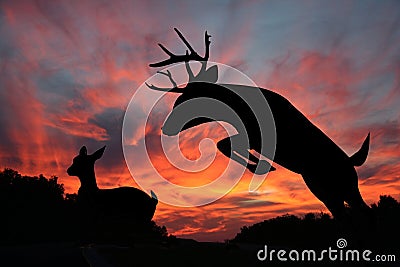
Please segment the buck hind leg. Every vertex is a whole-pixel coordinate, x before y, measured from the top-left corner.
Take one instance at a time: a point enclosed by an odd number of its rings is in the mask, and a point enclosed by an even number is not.
[[[377,224],[376,217],[373,211],[364,201],[357,187],[353,187],[350,194],[345,197],[345,201],[349,206],[349,214],[347,214],[348,219],[344,222],[348,225],[344,225],[348,231],[350,237],[353,238],[353,242],[358,246],[368,246],[376,244],[375,241],[378,240],[377,229]]]
[[[357,211],[364,213],[368,213],[371,209],[364,201],[357,187],[352,193],[351,195],[347,197],[345,201],[348,203],[351,208]]]
[[[351,207],[353,218],[354,223],[356,224],[361,236],[368,236],[373,240],[375,236],[377,228],[377,220],[376,216],[371,208],[363,200],[358,188],[356,188],[352,195],[345,200],[349,205]]]
[[[265,160],[261,160],[257,157],[251,153],[249,151],[247,146],[243,145],[243,141],[242,143],[238,134],[221,140],[217,144],[217,148],[226,156],[237,162],[252,172],[256,174],[264,174],[275,169],[269,162]]]
[[[332,214],[333,217],[340,222],[344,222],[346,219],[346,209],[344,203],[344,201],[334,200],[326,200],[328,201],[323,201],[323,202],[328,209]]]

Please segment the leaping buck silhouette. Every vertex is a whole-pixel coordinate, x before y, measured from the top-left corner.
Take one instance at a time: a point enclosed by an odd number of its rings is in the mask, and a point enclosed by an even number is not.
[[[263,174],[275,169],[266,161],[261,159],[250,151],[255,151],[276,163],[296,173],[301,174],[306,184],[311,191],[330,211],[336,219],[346,217],[345,202],[354,210],[363,214],[369,213],[370,208],[363,200],[358,188],[358,177],[354,166],[361,166],[366,160],[369,149],[370,133],[366,138],[358,152],[351,156],[348,155],[283,96],[270,90],[253,86],[217,84],[215,77],[218,73],[214,65],[206,71],[206,65],[209,57],[210,35],[205,31],[205,38],[206,52],[204,58],[198,55],[179,31],[174,29],[190,51],[183,55],[176,55],[172,53],[161,44],[158,44],[170,58],[150,65],[152,67],[160,67],[175,63],[185,62],[189,77],[189,81],[184,88],[179,88],[173,80],[170,71],[160,73],[168,76],[173,84],[173,88],[163,88],[147,84],[150,89],[182,94],[176,100],[172,110],[162,127],[162,133],[169,136],[174,136],[187,129],[214,120],[225,121],[235,126],[237,122],[218,114],[214,114],[213,118],[203,117],[205,107],[193,106],[193,113],[199,116],[188,121],[183,120],[185,109],[179,109],[180,105],[197,98],[207,98],[216,100],[233,109],[244,124],[244,128],[237,127],[238,134],[225,138],[217,143],[217,148],[226,156],[244,166],[250,171],[257,174]],[[276,135],[276,146],[274,155],[269,154],[260,148],[262,143],[269,143],[268,137],[261,134],[257,120],[252,114],[251,108],[243,100],[240,96],[241,91],[251,98],[263,97],[269,107],[265,106],[265,115],[270,110],[274,120]],[[192,73],[188,61],[200,61],[202,65],[199,75],[195,77]],[[200,75],[205,75],[206,79],[195,80]],[[247,132],[248,138],[242,138]],[[243,140],[249,140],[246,145]]]
[[[90,155],[87,154],[87,150],[84,145],[80,150],[78,155],[73,159],[73,163],[67,170],[68,175],[78,177],[81,183],[78,193],[78,201],[90,210],[87,212],[95,212],[97,216],[108,219],[109,218],[125,219],[143,223],[150,222],[154,214],[158,201],[156,195],[151,191],[151,197],[144,192],[134,187],[121,187],[110,189],[99,189],[97,185],[94,168],[95,162],[103,156],[105,146]]]

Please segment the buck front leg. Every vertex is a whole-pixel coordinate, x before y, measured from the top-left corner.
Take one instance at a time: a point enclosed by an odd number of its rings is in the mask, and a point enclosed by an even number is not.
[[[235,135],[221,140],[217,144],[217,148],[226,156],[232,159],[240,164],[245,167],[253,173],[260,175],[260,174],[264,174],[270,171],[274,171],[275,169],[269,162],[265,160],[261,160],[257,157],[251,153],[249,151],[248,147],[243,145],[238,135]]]

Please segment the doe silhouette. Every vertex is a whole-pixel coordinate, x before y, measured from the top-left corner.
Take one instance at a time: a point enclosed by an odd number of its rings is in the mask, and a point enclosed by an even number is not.
[[[151,190],[151,197],[143,191],[133,187],[121,187],[110,189],[99,189],[97,185],[94,167],[96,161],[101,158],[105,150],[105,146],[90,155],[87,154],[87,149],[84,145],[80,150],[78,155],[73,159],[73,163],[67,170],[68,175],[78,177],[81,183],[78,193],[78,202],[89,208],[103,218],[114,218],[129,219],[138,222],[150,222],[155,212],[156,206],[158,202],[156,195]]]
[[[217,84],[215,76],[217,72],[214,66],[207,70],[204,66],[209,56],[210,35],[205,32],[206,52],[204,58],[198,55],[179,31],[174,29],[189,49],[184,55],[174,55],[162,45],[158,44],[170,58],[150,65],[152,67],[160,67],[179,62],[186,62],[190,82],[183,88],[179,88],[173,81],[173,88],[162,88],[152,85],[147,85],[150,89],[182,94],[176,100],[172,110],[162,127],[162,133],[169,136],[174,136],[185,130],[210,121],[226,121],[235,127],[238,133],[222,140],[217,143],[217,148],[226,156],[244,166],[250,171],[257,174],[264,174],[275,169],[268,161],[262,160],[256,155],[250,152],[253,150],[274,162],[296,173],[301,174],[310,191],[328,208],[334,217],[342,218],[346,215],[345,202],[358,214],[370,215],[370,207],[364,202],[358,188],[358,177],[354,166],[361,166],[366,160],[368,154],[370,135],[368,134],[359,151],[350,157],[322,131],[316,126],[282,95],[267,89],[256,87],[234,84]],[[261,129],[258,118],[265,117],[272,112],[276,136],[276,145],[274,155],[268,147],[271,143],[270,136],[262,135],[269,129]],[[210,79],[201,81],[195,79],[187,63],[192,60],[202,62],[201,71]],[[249,105],[242,96],[248,99],[263,98],[265,105],[261,107],[261,113],[255,114],[254,111],[260,110]],[[237,116],[225,116],[224,106],[230,107]],[[196,105],[195,99],[211,99],[210,104]],[[214,102],[221,103],[221,109],[210,109]],[[172,83],[171,72],[161,74],[168,75]],[[265,150],[262,144],[268,145]]]

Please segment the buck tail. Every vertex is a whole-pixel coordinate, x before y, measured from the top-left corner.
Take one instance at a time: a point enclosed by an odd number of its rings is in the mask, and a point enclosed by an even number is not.
[[[353,166],[361,166],[366,160],[368,155],[369,149],[370,137],[370,133],[368,133],[368,134],[362,145],[360,149],[350,157],[350,160]]]
[[[152,199],[156,201],[156,205],[158,203],[158,199],[155,193],[151,190],[151,193],[150,191]]]

